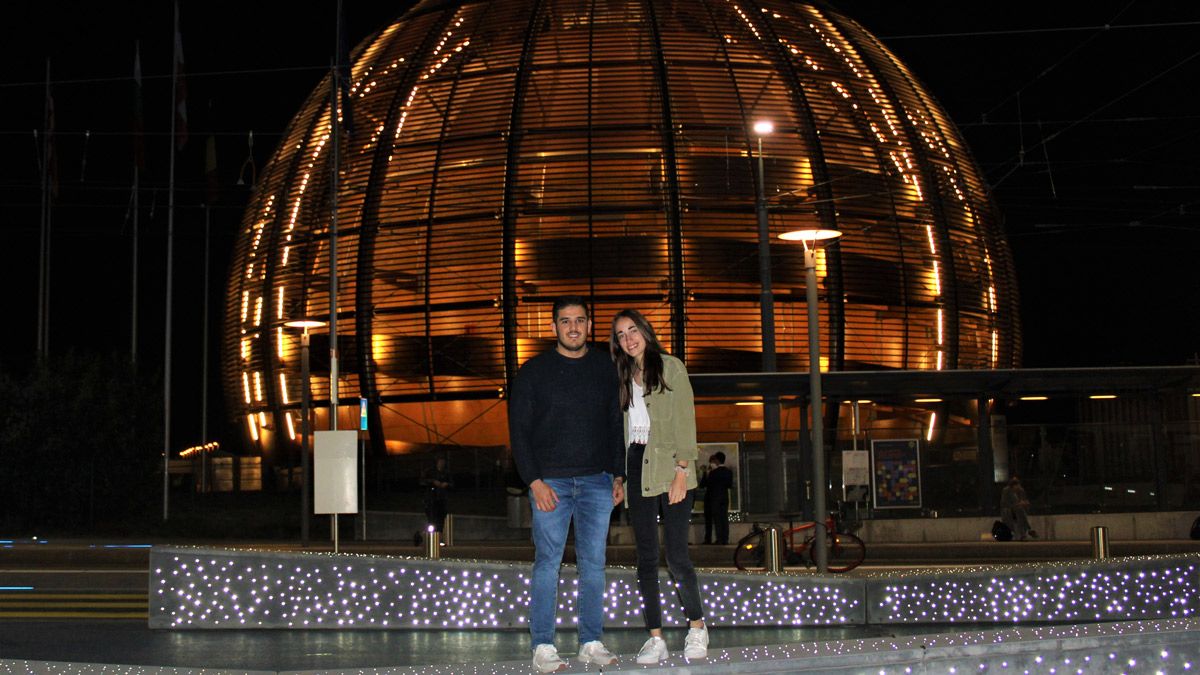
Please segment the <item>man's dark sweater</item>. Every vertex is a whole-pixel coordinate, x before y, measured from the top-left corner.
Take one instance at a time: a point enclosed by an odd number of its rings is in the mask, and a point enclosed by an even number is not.
[[[589,349],[581,358],[570,358],[552,350],[529,359],[522,367],[514,380],[508,406],[510,441],[518,471],[527,485],[538,479],[576,477],[606,472],[624,477],[623,421],[619,403],[618,375],[610,357],[599,349]]]

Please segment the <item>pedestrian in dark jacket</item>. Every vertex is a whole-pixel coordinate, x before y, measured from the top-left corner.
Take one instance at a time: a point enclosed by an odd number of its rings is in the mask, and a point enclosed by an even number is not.
[[[723,452],[718,451],[709,456],[709,470],[700,482],[700,487],[704,488],[704,507],[705,529],[704,544],[716,543],[722,545],[729,544],[729,521],[728,516],[729,492],[733,484],[733,472],[724,465],[726,458]],[[715,540],[712,538],[715,530]]]

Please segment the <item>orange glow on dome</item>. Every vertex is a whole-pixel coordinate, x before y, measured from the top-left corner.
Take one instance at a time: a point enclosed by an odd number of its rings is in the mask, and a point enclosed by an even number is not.
[[[368,398],[376,453],[402,453],[430,445],[507,445],[503,392],[520,363],[551,345],[549,310],[554,296],[577,293],[591,299],[598,341],[615,311],[632,305],[646,312],[664,344],[696,373],[760,370],[762,341],[755,190],[759,141],[768,206],[779,369],[803,372],[808,368],[803,246],[778,239],[785,231],[821,229],[843,233],[819,249],[822,370],[1013,368],[1019,364],[1021,344],[1014,265],[984,178],[945,113],[893,53],[855,21],[822,5],[790,3],[761,12],[731,3],[547,2],[471,3],[422,3],[358,45],[351,58],[350,110],[330,111],[329,81],[318,84],[286,130],[247,208],[232,262],[226,308],[224,377],[232,410],[271,461],[272,444],[295,444],[290,433],[265,433],[295,407],[302,390],[298,341],[270,328],[299,317],[329,317],[331,172],[334,147],[340,148],[337,240],[339,395],[344,406]],[[330,394],[329,333],[312,333],[312,399],[319,415],[328,413]],[[353,134],[332,143],[335,118],[354,119]],[[771,134],[755,134],[754,122],[770,119]]]

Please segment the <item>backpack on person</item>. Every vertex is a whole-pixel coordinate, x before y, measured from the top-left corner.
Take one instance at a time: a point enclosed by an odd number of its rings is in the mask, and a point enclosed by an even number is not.
[[[1002,521],[997,519],[992,526],[992,536],[995,541],[1011,541],[1013,538],[1013,534],[1011,528]]]

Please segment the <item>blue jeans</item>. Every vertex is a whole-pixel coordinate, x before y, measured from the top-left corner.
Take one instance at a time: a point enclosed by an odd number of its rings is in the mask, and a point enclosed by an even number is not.
[[[532,536],[535,546],[535,552],[530,591],[530,631],[533,645],[554,644],[559,574],[565,544],[572,519],[575,525],[575,548],[579,581],[577,601],[579,644],[601,639],[602,635],[607,535],[613,505],[612,496],[613,478],[608,472],[571,478],[548,478],[542,480],[557,493],[559,500],[554,511],[545,512],[538,510],[531,500],[532,518]]]

